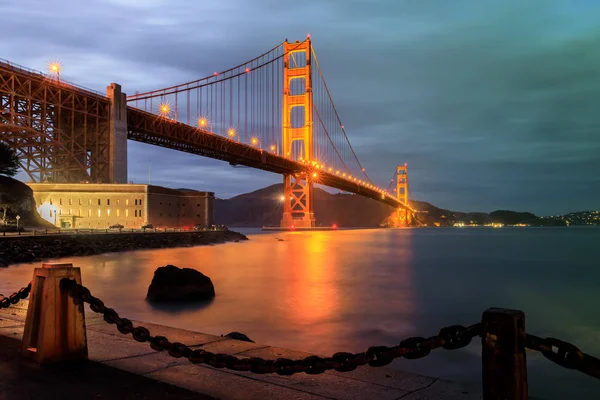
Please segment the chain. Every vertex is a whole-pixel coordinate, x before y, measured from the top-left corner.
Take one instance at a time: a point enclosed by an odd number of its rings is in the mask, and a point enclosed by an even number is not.
[[[594,357],[584,353],[574,345],[570,343],[554,338],[541,338],[527,333],[525,346],[530,349],[540,351],[546,358],[563,367],[570,369],[575,369],[590,376],[600,379],[600,359]]]
[[[328,370],[334,370],[342,372],[352,371],[360,366],[368,365],[374,367],[381,367],[389,364],[395,359],[401,357],[409,359],[416,359],[426,357],[433,349],[442,348],[450,350],[461,348],[467,346],[473,338],[480,335],[481,329],[480,323],[467,327],[455,325],[441,329],[437,335],[428,338],[418,337],[413,337],[403,340],[396,347],[381,346],[371,347],[364,352],[355,354],[342,352],[337,353],[330,357],[311,356],[298,360],[279,358],[275,360],[268,360],[256,357],[246,358],[238,358],[229,354],[214,353],[200,349],[193,349],[179,342],[170,342],[165,336],[152,336],[147,328],[140,326],[134,327],[131,320],[120,317],[114,309],[106,307],[102,301],[91,294],[89,289],[65,277],[61,282],[61,288],[67,291],[76,302],[84,302],[89,304],[92,311],[103,315],[106,322],[116,325],[118,330],[124,334],[131,334],[137,342],[149,342],[152,348],[157,351],[167,351],[169,355],[176,358],[185,357],[195,364],[207,364],[217,368],[225,368],[237,371],[248,371],[259,374],[275,373],[281,375],[291,375],[301,372],[308,374],[320,374]]]
[[[25,287],[21,288],[18,292],[16,292],[7,297],[3,297],[0,301],[0,309],[9,307],[12,305],[16,304],[21,300],[27,298],[30,292],[31,288],[31,282]]]

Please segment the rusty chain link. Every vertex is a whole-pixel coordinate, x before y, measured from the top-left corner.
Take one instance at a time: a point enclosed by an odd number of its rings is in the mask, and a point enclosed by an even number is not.
[[[546,358],[565,368],[571,369],[575,369],[590,376],[600,379],[600,359],[594,357],[584,353],[574,345],[570,343],[554,338],[542,338],[530,334],[526,334],[526,341],[525,345],[527,348],[541,352]]]
[[[480,323],[465,327],[461,325],[454,325],[441,329],[437,335],[428,338],[418,337],[413,337],[403,340],[396,347],[381,346],[371,347],[364,352],[355,354],[342,352],[337,353],[330,357],[311,356],[298,360],[279,358],[275,360],[268,360],[256,357],[246,358],[238,358],[229,354],[214,353],[200,349],[193,349],[179,342],[170,342],[165,336],[152,336],[147,328],[140,326],[134,327],[131,320],[120,317],[114,309],[106,307],[102,301],[91,294],[89,289],[65,277],[61,282],[61,287],[77,302],[84,302],[89,304],[92,311],[103,314],[105,321],[111,324],[115,324],[120,332],[124,334],[131,334],[137,342],[149,342],[152,349],[159,351],[166,350],[170,356],[177,358],[185,357],[195,364],[204,363],[216,368],[225,368],[237,371],[248,371],[259,374],[275,373],[281,375],[291,375],[301,372],[308,374],[320,374],[328,370],[334,370],[342,372],[352,371],[360,366],[369,365],[373,367],[378,367],[387,365],[397,358],[418,359],[426,356],[433,350],[441,347],[450,350],[461,348],[467,346],[473,338],[480,335],[481,329]]]
[[[3,297],[0,301],[0,309],[9,307],[12,305],[16,304],[21,300],[27,298],[30,292],[31,288],[31,282],[25,287],[21,288],[18,292],[16,292],[7,297]]]

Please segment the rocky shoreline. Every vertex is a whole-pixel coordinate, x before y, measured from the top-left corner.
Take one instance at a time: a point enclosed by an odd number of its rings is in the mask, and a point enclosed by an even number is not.
[[[237,232],[227,230],[225,231],[185,232],[151,233],[86,234],[62,234],[58,235],[0,238],[0,267],[5,267],[13,264],[35,262],[72,256],[85,256],[106,253],[162,248],[186,247],[248,240],[246,236]]]

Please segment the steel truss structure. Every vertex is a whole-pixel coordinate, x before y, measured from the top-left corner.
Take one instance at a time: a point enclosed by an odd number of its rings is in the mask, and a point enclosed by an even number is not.
[[[108,99],[101,95],[0,60],[0,139],[16,151],[20,161],[20,165],[33,182],[109,182],[109,130],[110,104]]]

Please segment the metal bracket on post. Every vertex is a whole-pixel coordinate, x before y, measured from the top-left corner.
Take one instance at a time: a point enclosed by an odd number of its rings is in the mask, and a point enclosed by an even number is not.
[[[522,311],[497,308],[490,308],[482,314],[482,362],[483,400],[527,400],[528,394],[525,347],[525,316]]]
[[[76,304],[66,291],[61,289],[60,283],[63,278],[73,279],[81,285],[81,276],[80,269],[74,267],[70,264],[43,264],[41,268],[35,268],[34,273],[22,344],[22,356],[34,359],[37,363],[42,364],[59,361],[87,359],[88,355],[83,302]]]

